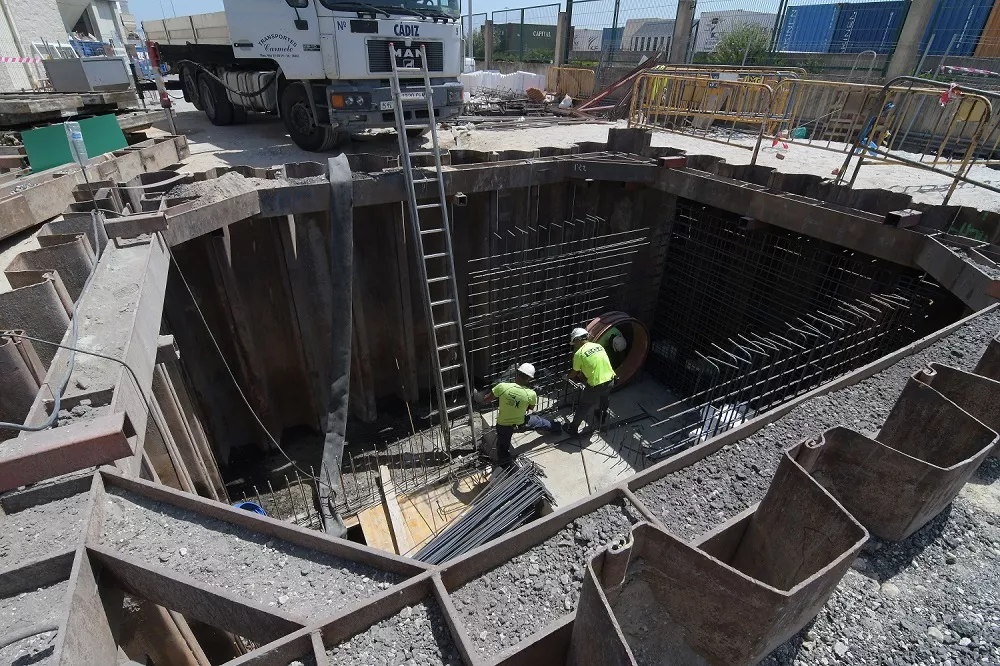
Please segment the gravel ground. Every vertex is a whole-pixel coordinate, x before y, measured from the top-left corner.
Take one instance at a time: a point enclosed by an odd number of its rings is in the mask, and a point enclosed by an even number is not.
[[[0,599],[0,635],[6,634],[13,628],[21,629],[43,621],[51,620],[56,621],[65,603],[68,589],[68,580],[53,585],[10,597]]]
[[[266,179],[250,177],[246,177],[236,171],[231,171],[217,178],[185,184],[177,185],[168,192],[166,196],[171,198],[180,197],[201,197],[201,205],[207,205],[251,191],[286,186],[328,182],[326,177],[318,177],[287,179],[278,178],[274,179]]]
[[[873,537],[817,618],[806,628],[760,663],[766,666],[807,666],[833,664],[943,664],[957,666],[1000,662],[1000,459],[989,459],[952,505],[909,539],[893,544]]]
[[[68,587],[68,580],[53,585],[0,600],[0,636],[5,635],[12,630],[19,630],[41,622],[50,621],[57,622],[65,604]],[[34,666],[49,663],[54,651],[54,645],[57,632],[51,631],[28,638],[0,649],[0,666]]]
[[[27,509],[17,513],[0,517],[0,570],[13,569],[28,561],[52,555],[76,548],[81,527],[86,517],[87,493],[82,493],[71,497]]]
[[[484,656],[492,656],[532,635],[575,609],[578,602],[586,561],[618,536],[626,533],[643,518],[631,507],[623,501],[600,508],[577,519],[549,539],[463,586],[451,594],[455,606],[463,620],[472,640]]]
[[[692,538],[723,522],[763,498],[784,448],[836,425],[845,425],[863,433],[874,434],[881,426],[912,373],[934,361],[965,370],[973,370],[987,343],[1000,329],[1000,311],[979,317],[946,338],[857,384],[809,401],[760,431],[692,465],[638,490],[637,495],[670,531],[685,538]]]
[[[397,614],[377,624],[326,652],[330,666],[462,666],[462,661],[443,616],[436,602],[426,601],[410,607],[405,608]]]
[[[185,162],[185,171],[195,172],[226,164],[264,166],[303,161],[323,161],[333,155],[303,152],[291,142],[279,119],[252,113],[247,124],[222,127],[213,126],[204,115],[187,102],[176,102],[178,132],[188,136],[191,155]],[[441,148],[485,151],[532,150],[541,147],[569,147],[578,142],[605,142],[610,128],[627,124],[623,121],[616,123],[589,123],[522,128],[487,130],[457,124],[440,125],[438,131]],[[914,201],[940,205],[952,181],[949,176],[897,165],[885,165],[866,161],[856,181],[856,189],[882,188],[911,195]],[[792,144],[788,151],[778,151],[765,141],[756,163],[786,173],[811,173],[832,179],[834,170],[842,167],[845,157],[842,153]],[[749,164],[753,153],[744,146],[719,143],[695,137],[654,130],[651,145],[679,148],[691,154],[716,155],[733,164]],[[950,204],[975,207],[984,210],[1000,210],[1000,195],[971,185],[960,185],[950,200]],[[397,140],[393,131],[380,131],[368,141],[353,141],[342,147],[343,152],[398,155]],[[970,170],[970,177],[996,185],[1000,184],[1000,172],[978,164]],[[409,141],[412,151],[425,146],[430,139],[423,137]]]
[[[44,666],[52,662],[57,632],[53,631],[37,635],[12,644],[0,650],[0,666]]]
[[[101,543],[134,558],[186,574],[210,586],[220,588],[263,605],[279,607],[283,611],[314,619],[317,614],[333,612],[358,601],[375,595],[402,580],[400,576],[292,544],[227,523],[153,501],[119,489],[112,489],[107,499],[107,511]]]
[[[289,663],[288,666],[316,666],[316,662],[314,656],[309,656]]]

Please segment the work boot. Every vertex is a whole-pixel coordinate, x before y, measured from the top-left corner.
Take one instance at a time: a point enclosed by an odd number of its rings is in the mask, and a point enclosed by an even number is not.
[[[550,432],[554,434],[559,434],[563,433],[564,429],[562,422],[558,421],[553,421],[551,426]]]

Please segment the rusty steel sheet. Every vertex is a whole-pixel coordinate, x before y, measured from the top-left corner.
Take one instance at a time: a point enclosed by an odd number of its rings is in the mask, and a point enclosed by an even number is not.
[[[133,455],[133,450],[128,438],[134,434],[122,411],[60,427],[27,434],[0,444],[0,491],[9,490],[64,474],[112,462]]]
[[[638,524],[632,531],[632,541],[607,549],[590,561],[571,639],[567,664],[574,666],[633,666],[638,663],[677,663],[716,666],[752,666],[804,627],[823,606],[867,540],[868,533],[831,494],[822,488],[790,456],[783,456],[764,500],[691,544],[651,524]],[[826,538],[815,538],[820,530]]]
[[[928,368],[914,375],[915,379],[930,386],[995,432],[1000,433],[1000,381],[976,374],[959,370],[943,364],[931,363]],[[991,455],[1000,458],[1000,442],[993,449]]]
[[[998,442],[997,434],[919,378],[911,377],[881,430],[873,439],[843,426],[830,429],[817,438],[796,445],[788,451],[819,483],[831,493],[875,535],[894,542],[907,538],[940,513],[954,498]]]
[[[14,331],[12,336],[0,335],[0,375],[3,379],[4,387],[0,395],[0,421],[11,423],[22,423],[27,414],[44,378],[45,370],[30,341],[14,336],[23,335],[23,331]],[[0,428],[0,441],[16,436],[17,432],[9,429]]]

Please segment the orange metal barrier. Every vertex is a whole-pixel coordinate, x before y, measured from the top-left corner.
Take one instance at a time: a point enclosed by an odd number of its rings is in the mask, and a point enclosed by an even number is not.
[[[588,98],[592,96],[594,91],[596,75],[594,70],[585,68],[559,67],[549,67],[547,74],[547,90],[562,95],[569,95],[573,98]]]

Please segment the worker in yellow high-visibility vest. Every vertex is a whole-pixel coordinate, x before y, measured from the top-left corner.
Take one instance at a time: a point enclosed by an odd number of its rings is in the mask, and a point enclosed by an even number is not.
[[[582,328],[575,328],[571,333],[571,343],[574,349],[573,368],[569,375],[570,379],[585,381],[585,387],[580,397],[572,423],[565,428],[566,432],[575,435],[579,434],[579,426],[585,418],[594,430],[607,416],[610,400],[610,393],[613,388],[616,377],[607,353],[603,346],[590,340],[587,330]],[[595,418],[593,423],[589,422],[593,413]]]
[[[511,444],[514,431],[530,429],[558,434],[562,432],[562,424],[557,421],[552,421],[533,414],[528,414],[537,402],[537,394],[530,387],[535,377],[535,367],[529,363],[524,363],[517,368],[514,382],[502,382],[495,385],[490,393],[484,396],[485,401],[499,400],[499,406],[496,424],[496,440],[498,464],[507,466],[511,461]]]

